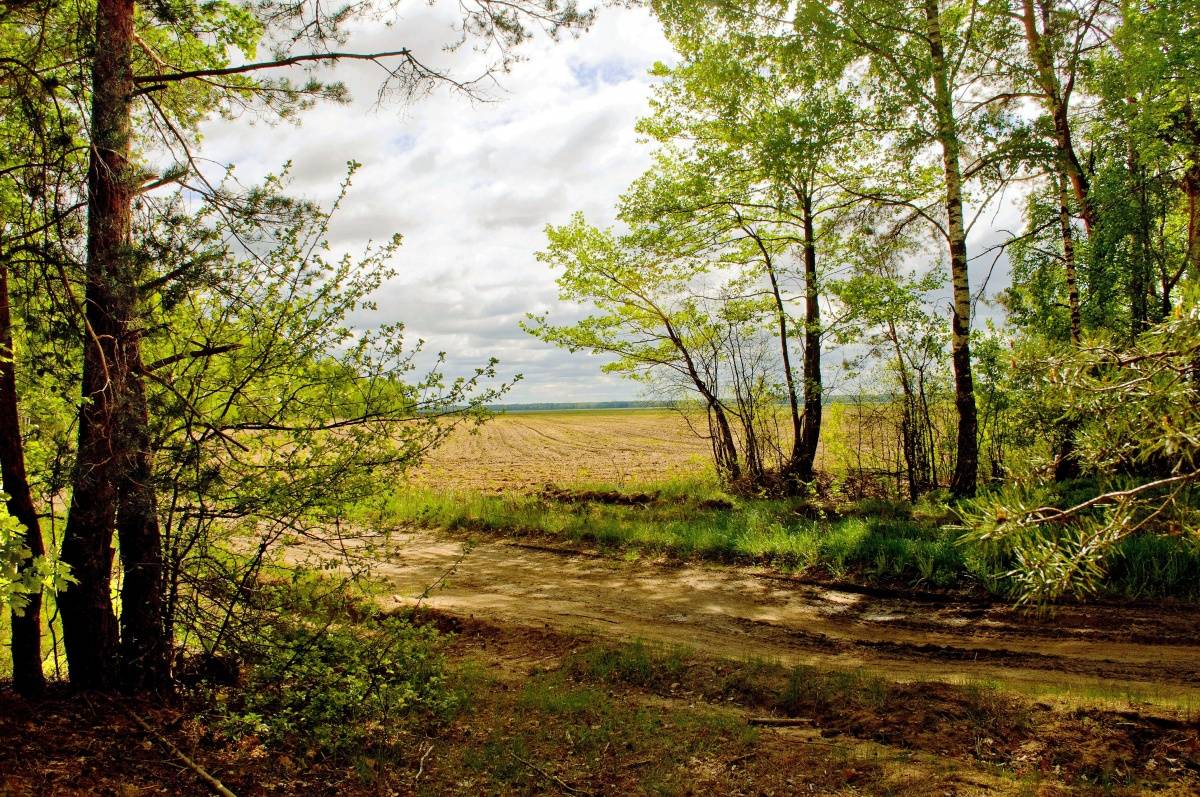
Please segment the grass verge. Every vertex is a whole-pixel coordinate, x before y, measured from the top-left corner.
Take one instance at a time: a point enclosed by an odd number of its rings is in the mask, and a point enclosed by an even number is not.
[[[597,483],[533,494],[435,490],[407,487],[390,496],[379,512],[390,523],[511,535],[536,535],[623,551],[771,565],[785,571],[824,577],[940,589],[983,590],[996,595],[1007,595],[1013,559],[1008,548],[962,540],[960,531],[947,523],[948,511],[935,503],[913,505],[875,500],[828,505],[797,499],[744,498],[724,494],[711,480],[681,480],[641,485],[635,491]],[[1129,598],[1173,597],[1200,600],[1200,546],[1194,540],[1136,536],[1123,542],[1110,562],[1105,594]]]

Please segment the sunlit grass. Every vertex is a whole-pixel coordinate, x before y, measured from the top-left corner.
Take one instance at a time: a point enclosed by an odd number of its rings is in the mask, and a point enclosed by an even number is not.
[[[982,679],[969,677],[947,678],[947,682],[960,686],[999,689],[1021,695],[1033,700],[1046,701],[1072,707],[1088,707],[1109,710],[1129,710],[1142,711],[1151,706],[1190,722],[1200,717],[1200,693],[1181,690],[1174,684],[1157,685],[1143,682],[1135,684],[1101,680],[1082,682],[1065,680],[1051,676],[1044,681],[1010,678],[996,678]]]
[[[967,563],[953,533],[911,518],[850,515],[833,518],[811,517],[796,501],[730,498],[713,485],[694,485],[682,480],[644,491],[658,496],[651,504],[630,506],[593,501],[571,502],[534,495],[518,494],[497,495],[470,491],[439,491],[415,488],[400,490],[387,502],[383,515],[391,522],[460,530],[545,535],[576,542],[682,556],[769,563],[791,572],[819,567],[838,577],[854,572],[948,586],[970,576]],[[605,485],[585,485],[580,489],[605,490]]]
[[[874,500],[846,503],[835,512],[822,512],[802,500],[739,497],[725,493],[715,479],[699,475],[627,486],[601,482],[580,482],[561,494],[491,493],[469,490],[438,490],[410,485],[397,491],[383,503],[380,519],[394,524],[521,535],[537,535],[630,552],[772,565],[787,572],[819,572],[837,578],[895,581],[908,586],[981,588],[995,594],[1008,594],[1011,553],[979,542],[964,542],[943,509]],[[1123,541],[1111,562],[1104,593],[1131,598],[1171,596],[1186,599],[1200,598],[1200,547],[1186,540],[1138,537]],[[640,502],[629,505],[610,500],[619,495],[636,497]]]

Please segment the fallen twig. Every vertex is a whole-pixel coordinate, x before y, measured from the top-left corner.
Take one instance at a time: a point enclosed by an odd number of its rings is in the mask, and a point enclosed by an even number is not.
[[[413,785],[415,786],[423,772],[426,759],[431,753],[435,747],[431,742],[428,747],[419,759],[419,767],[413,778]]]
[[[219,780],[154,729],[149,723],[128,706],[124,706],[126,711],[143,729],[152,738],[186,765],[215,793],[224,797],[236,797],[236,795]]]
[[[846,745],[819,739],[802,738],[796,740],[798,743],[822,746],[846,750],[851,749]]]
[[[557,785],[569,794],[576,795],[581,795],[581,797],[594,797],[591,793],[570,785],[555,775],[537,766],[531,762],[510,751],[510,756],[520,763],[546,778]]]
[[[811,725],[813,721],[808,718],[788,718],[766,717],[752,717],[747,720],[747,724],[753,726],[784,727],[794,727],[798,726]]]

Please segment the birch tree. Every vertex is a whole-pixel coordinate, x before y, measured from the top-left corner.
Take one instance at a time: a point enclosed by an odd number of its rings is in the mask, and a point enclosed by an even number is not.
[[[783,475],[804,482],[812,481],[822,418],[821,344],[823,331],[820,305],[822,289],[818,266],[821,237],[834,235],[835,223],[821,223],[853,202],[839,189],[834,174],[841,161],[854,157],[858,127],[852,93],[793,70],[779,34],[756,34],[736,41],[718,37],[680,42],[686,60],[672,68],[656,70],[668,80],[656,91],[655,114],[641,121],[639,128],[678,150],[678,156],[704,175],[702,192],[673,191],[644,207],[638,216],[646,220],[664,214],[707,221],[713,232],[706,238],[716,246],[740,240],[748,242],[756,272],[764,276],[773,305],[794,441]],[[788,286],[797,270],[802,284],[803,320],[794,325]],[[802,367],[797,390],[790,349],[796,327],[802,342]]]

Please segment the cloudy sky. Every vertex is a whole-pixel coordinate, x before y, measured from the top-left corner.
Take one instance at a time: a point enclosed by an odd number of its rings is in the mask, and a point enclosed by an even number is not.
[[[238,177],[247,183],[292,161],[293,191],[326,201],[334,195],[350,158],[363,164],[333,227],[333,247],[347,252],[400,231],[405,240],[394,264],[399,272],[378,297],[379,313],[359,323],[400,320],[432,350],[445,350],[461,372],[496,355],[505,374],[522,373],[525,377],[508,401],[583,401],[637,398],[634,384],[599,373],[599,359],[557,350],[528,336],[516,326],[527,312],[542,312],[557,307],[553,273],[533,256],[544,244],[544,225],[565,222],[573,211],[582,209],[593,222],[610,223],[616,198],[649,164],[650,146],[638,142],[632,126],[646,111],[652,83],[646,72],[656,60],[670,60],[672,52],[654,18],[643,9],[604,9],[592,29],[579,37],[537,38],[519,49],[524,59],[486,90],[492,102],[476,102],[443,88],[412,102],[377,101],[380,68],[362,64],[341,64],[331,73],[351,88],[351,105],[324,105],[306,112],[296,125],[270,125],[245,118],[209,124],[202,147],[204,158],[236,165]],[[356,31],[345,49],[381,51],[411,46],[421,59],[464,77],[476,76],[488,57],[465,48],[445,53],[443,46],[454,39],[452,10],[411,2],[411,11],[390,28],[374,23]]]
[[[202,154],[217,164],[235,164],[239,178],[247,184],[291,161],[294,191],[326,202],[335,195],[350,158],[364,164],[333,226],[333,248],[351,253],[400,231],[405,241],[394,263],[399,273],[378,296],[379,312],[355,320],[363,325],[400,320],[433,351],[447,351],[453,372],[465,373],[491,356],[499,357],[503,375],[524,374],[524,379],[506,399],[511,402],[620,400],[639,397],[636,384],[600,373],[601,360],[583,353],[570,354],[533,339],[517,327],[527,312],[545,312],[560,321],[578,317],[580,309],[559,305],[551,271],[533,257],[544,244],[544,225],[563,222],[578,209],[594,223],[611,224],[618,195],[649,165],[650,145],[637,141],[633,123],[647,112],[653,82],[647,73],[654,61],[673,59],[657,21],[644,9],[604,8],[590,31],[576,37],[536,38],[520,48],[523,60],[485,89],[490,101],[480,103],[443,87],[413,101],[378,100],[377,91],[384,76],[377,65],[344,62],[325,73],[348,84],[354,100],[348,105],[320,105],[303,114],[296,124],[271,124],[246,118],[211,123],[206,129]],[[456,2],[428,6],[424,0],[408,0],[395,24],[361,23],[344,49],[370,53],[410,47],[422,61],[464,79],[477,76],[493,56],[463,48],[449,53],[444,45],[455,40]],[[973,251],[980,252],[1016,221],[1012,205],[983,221],[972,236]],[[973,264],[973,286],[978,287],[992,265],[990,257]],[[993,293],[1006,279],[1004,264],[987,288]],[[980,305],[981,317],[996,314]]]

